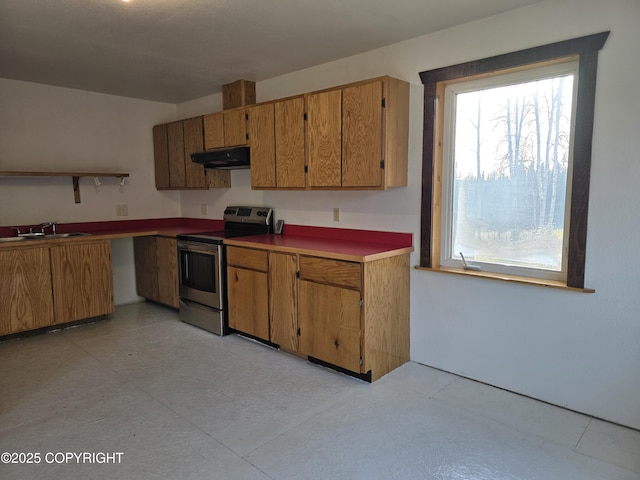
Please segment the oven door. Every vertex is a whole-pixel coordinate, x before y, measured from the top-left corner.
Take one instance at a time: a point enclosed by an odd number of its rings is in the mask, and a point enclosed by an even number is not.
[[[222,245],[208,244],[182,240],[178,240],[179,295],[181,298],[220,310],[223,308],[223,290],[221,253]]]

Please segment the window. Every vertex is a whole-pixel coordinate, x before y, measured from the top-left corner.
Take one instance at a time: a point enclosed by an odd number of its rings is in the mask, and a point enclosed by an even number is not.
[[[584,274],[591,146],[597,55],[610,32],[590,36],[422,73],[421,77],[425,86],[421,266],[440,269],[477,270],[496,276],[510,275],[553,282],[575,288],[584,288]]]

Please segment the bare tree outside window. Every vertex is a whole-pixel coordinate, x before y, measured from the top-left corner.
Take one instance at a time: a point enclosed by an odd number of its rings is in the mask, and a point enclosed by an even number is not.
[[[570,150],[573,75],[562,75],[539,80],[454,94],[455,109],[454,172],[451,248],[454,259],[462,251],[469,260],[560,271],[562,267],[569,148]]]

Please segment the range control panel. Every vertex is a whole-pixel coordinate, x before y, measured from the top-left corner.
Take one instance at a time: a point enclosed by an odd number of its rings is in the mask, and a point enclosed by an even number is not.
[[[224,222],[249,223],[253,223],[265,225],[272,225],[273,209],[269,207],[236,206],[229,206],[225,208],[223,219],[226,221]]]

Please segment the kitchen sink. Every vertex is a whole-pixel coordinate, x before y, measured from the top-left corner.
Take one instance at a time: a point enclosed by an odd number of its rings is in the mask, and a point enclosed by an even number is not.
[[[28,239],[28,237],[21,236],[19,237],[4,237],[0,238],[0,242],[3,243],[8,242],[12,242],[23,241]]]
[[[39,237],[42,238],[63,238],[81,236],[87,236],[91,235],[90,233],[76,232],[72,232],[68,233],[63,233],[47,234],[43,237]]]
[[[90,233],[76,232],[71,232],[67,233],[60,233],[41,235],[24,235],[12,237],[0,237],[0,243],[16,242],[41,239],[42,240],[47,239],[66,238],[71,237],[86,236],[90,236]]]

